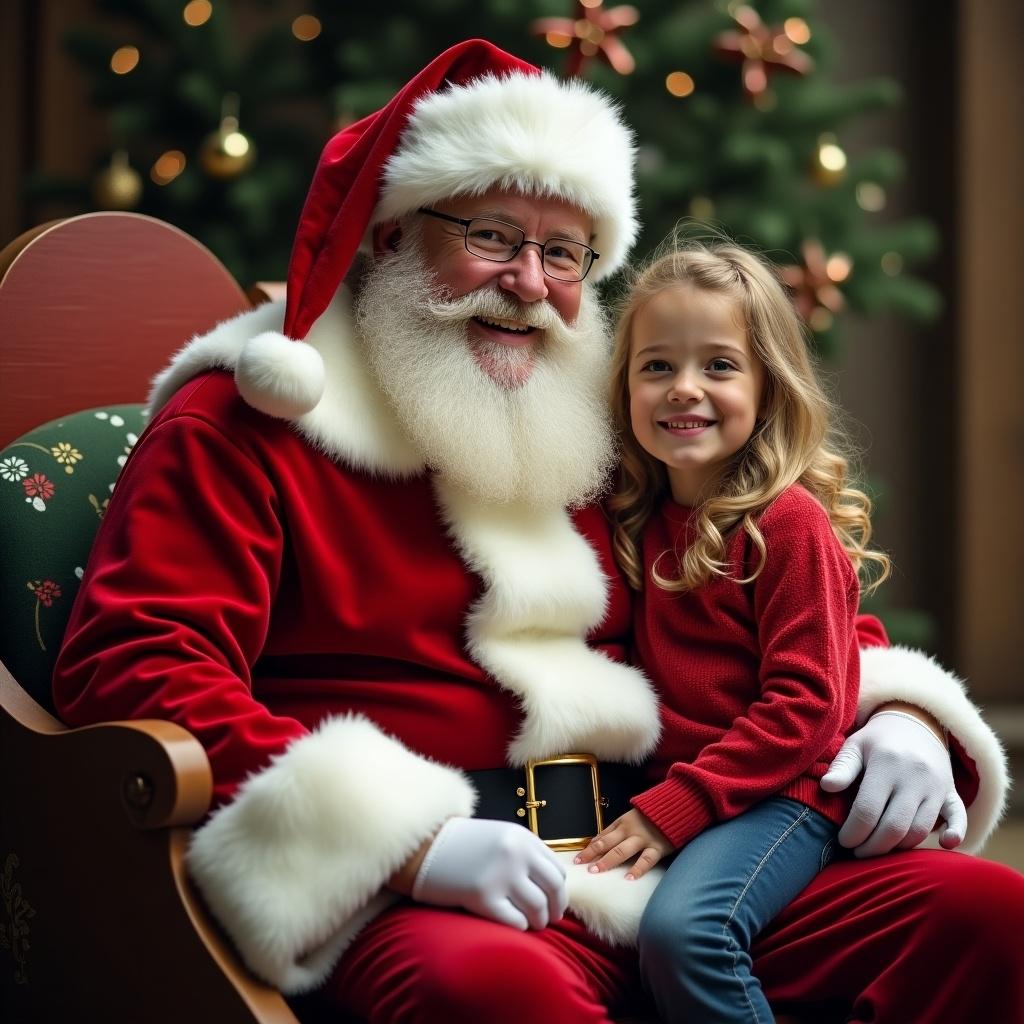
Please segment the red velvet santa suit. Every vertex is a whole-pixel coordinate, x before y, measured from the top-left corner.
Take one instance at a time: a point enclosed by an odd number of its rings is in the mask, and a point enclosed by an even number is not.
[[[327,367],[327,393],[314,411],[289,424],[247,408],[229,374],[205,370],[232,367],[245,340],[281,324],[281,306],[264,306],[189,344],[159,381],[153,404],[161,409],[129,459],[91,557],[55,677],[56,705],[69,724],[125,717],[169,717],[197,735],[210,754],[220,808],[196,833],[189,864],[209,903],[255,971],[288,992],[322,982],[363,927],[331,982],[347,1003],[363,1008],[399,998],[387,953],[437,959],[449,947],[430,939],[441,921],[535,950],[558,947],[553,958],[592,965],[587,997],[563,994],[558,970],[549,975],[551,999],[571,999],[587,1020],[630,979],[627,959],[569,925],[529,936],[449,911],[397,907],[383,883],[448,816],[472,813],[475,793],[461,771],[586,749],[604,760],[638,760],[657,742],[657,708],[641,674],[619,663],[629,619],[626,595],[613,569],[603,519],[596,508],[577,515],[486,507],[429,474],[396,425],[352,342],[343,292],[307,337]],[[831,867],[760,941],[759,975],[780,998],[850,998],[865,991],[878,1007],[919,995],[925,980],[900,955],[932,960],[917,907],[930,908],[925,879],[945,880],[975,894],[993,881],[978,862],[937,852]],[[881,701],[901,696],[931,710],[952,730],[981,771],[966,845],[982,843],[1000,814],[1006,777],[999,746],[953,679],[919,654],[897,651],[865,652],[860,717]],[[617,871],[593,877],[580,868],[569,873],[571,907],[601,941],[628,945],[657,873],[628,884]],[[507,971],[468,988],[495,1021],[509,981]],[[903,897],[860,917],[844,912],[883,891]],[[848,958],[860,970],[852,986],[841,979]]]

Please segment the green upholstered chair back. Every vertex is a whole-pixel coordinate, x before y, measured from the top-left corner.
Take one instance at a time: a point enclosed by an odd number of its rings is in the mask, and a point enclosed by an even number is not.
[[[86,410],[45,423],[0,449],[0,659],[37,702],[52,712],[50,683],[53,667],[96,531],[104,514],[120,470],[144,426],[143,407],[133,403]]]
[[[0,661],[39,704],[51,710],[50,683],[52,669],[94,537],[121,465],[144,426],[140,404],[154,375],[187,339],[250,307],[252,303],[218,259],[194,239],[169,224],[139,214],[100,212],[43,225],[22,235],[0,251]]]

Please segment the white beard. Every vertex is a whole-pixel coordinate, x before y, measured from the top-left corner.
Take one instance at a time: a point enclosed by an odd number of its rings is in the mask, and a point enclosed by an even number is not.
[[[371,371],[409,439],[428,465],[447,481],[491,504],[524,503],[534,507],[580,507],[597,497],[605,483],[616,455],[606,398],[610,348],[607,321],[592,289],[584,285],[580,313],[574,325],[567,325],[547,302],[523,304],[494,290],[479,290],[450,302],[437,291],[416,238],[406,235],[398,252],[381,258],[367,269],[358,286],[355,308],[356,325]],[[543,329],[536,344],[525,348],[470,343],[469,322],[475,316],[502,317],[522,321]]]

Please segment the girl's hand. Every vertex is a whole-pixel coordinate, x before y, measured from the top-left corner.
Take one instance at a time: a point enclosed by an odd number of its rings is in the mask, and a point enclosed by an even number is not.
[[[604,829],[574,858],[574,863],[580,864],[591,863],[589,871],[594,873],[607,870],[638,854],[636,861],[625,876],[627,880],[638,879],[667,854],[674,852],[674,847],[661,831],[644,815],[636,809],[632,809]]]

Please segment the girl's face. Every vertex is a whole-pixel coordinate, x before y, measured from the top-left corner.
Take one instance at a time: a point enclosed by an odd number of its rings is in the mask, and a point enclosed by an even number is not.
[[[753,352],[735,299],[682,283],[662,290],[636,312],[633,322],[628,369],[631,421],[636,440],[648,453],[666,465],[673,498],[681,504],[694,505],[702,490],[751,437],[761,408],[765,370]]]

